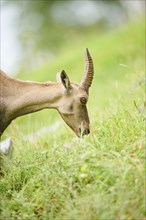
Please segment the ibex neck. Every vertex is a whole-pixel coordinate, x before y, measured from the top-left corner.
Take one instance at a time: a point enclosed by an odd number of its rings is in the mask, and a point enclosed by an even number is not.
[[[3,113],[3,118],[5,118],[4,123],[4,128],[5,126],[7,127],[10,122],[16,118],[20,116],[38,111],[47,108],[57,108],[57,103],[58,101],[61,97],[61,84],[59,83],[41,83],[22,81],[11,79],[10,79],[6,88],[6,84],[5,86],[2,97],[2,104],[5,108],[3,109],[5,109]]]
[[[47,83],[24,82],[19,82],[19,83],[16,89],[16,92],[13,98],[11,98],[11,106],[9,110],[10,114],[14,117],[22,116],[23,115],[41,110],[47,108],[56,108],[56,104],[57,100],[61,97],[61,87],[59,84]]]

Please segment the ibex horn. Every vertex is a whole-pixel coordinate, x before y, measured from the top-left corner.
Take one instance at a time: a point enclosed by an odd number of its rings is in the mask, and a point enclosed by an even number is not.
[[[81,87],[87,91],[88,91],[88,90],[92,83],[94,72],[94,68],[92,58],[88,50],[87,48],[84,55],[85,55],[85,69],[84,74],[82,80],[80,84],[80,88]]]

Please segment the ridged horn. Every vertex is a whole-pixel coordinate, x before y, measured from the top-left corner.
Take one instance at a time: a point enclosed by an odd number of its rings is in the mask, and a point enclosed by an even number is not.
[[[87,91],[88,91],[89,87],[91,86],[94,74],[94,68],[92,58],[87,48],[86,47],[85,55],[84,53],[85,59],[85,68],[82,80],[81,79],[80,87],[81,87]]]

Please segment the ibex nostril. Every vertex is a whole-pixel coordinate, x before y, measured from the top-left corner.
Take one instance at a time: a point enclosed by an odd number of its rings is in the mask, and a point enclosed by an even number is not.
[[[86,129],[86,134],[89,134],[90,132],[90,130],[88,129]]]

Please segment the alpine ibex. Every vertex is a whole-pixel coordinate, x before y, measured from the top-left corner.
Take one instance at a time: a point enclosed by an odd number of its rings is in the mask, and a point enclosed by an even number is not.
[[[86,48],[85,55],[85,69],[83,77],[80,84],[71,83],[67,75],[63,69],[59,75],[60,79],[60,83],[54,83],[50,82],[42,83],[26,81],[17,80],[7,75],[2,71],[0,71],[0,136],[10,123],[16,118],[26,114],[35,112],[43,109],[50,108],[56,109],[66,123],[75,133],[79,137],[83,135],[89,134],[90,130],[89,125],[89,119],[86,105],[87,103],[89,92],[89,88],[92,84],[94,68],[93,70],[93,62],[88,50]]]

